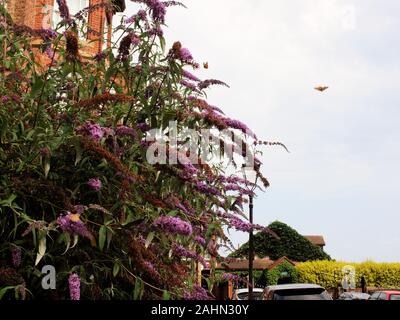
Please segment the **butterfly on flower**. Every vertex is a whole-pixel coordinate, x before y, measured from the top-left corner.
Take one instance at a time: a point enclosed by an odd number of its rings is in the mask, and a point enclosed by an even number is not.
[[[81,221],[80,220],[80,214],[70,214],[69,217],[70,221],[75,222]]]

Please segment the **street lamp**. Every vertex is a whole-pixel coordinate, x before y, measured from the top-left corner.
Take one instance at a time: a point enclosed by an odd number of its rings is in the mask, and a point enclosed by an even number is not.
[[[257,180],[258,176],[257,173],[252,166],[246,166],[244,163],[242,167],[242,172],[244,179],[248,181],[251,184],[247,185],[249,191],[251,191],[249,194],[249,221],[252,226],[253,222],[253,193],[256,187]],[[253,272],[254,250],[253,229],[251,228],[249,235],[249,293],[249,300],[253,300]]]

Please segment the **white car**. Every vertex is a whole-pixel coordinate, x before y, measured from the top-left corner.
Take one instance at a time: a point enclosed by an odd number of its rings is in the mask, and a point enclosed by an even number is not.
[[[235,290],[233,298],[235,300],[248,300],[249,298],[249,293],[248,288],[242,288],[244,289],[239,289]],[[263,289],[259,288],[253,288],[253,300],[260,300],[262,299]]]
[[[262,299],[265,300],[332,300],[332,298],[323,287],[313,284],[295,283],[297,284],[287,284],[267,286],[264,290],[264,293]]]

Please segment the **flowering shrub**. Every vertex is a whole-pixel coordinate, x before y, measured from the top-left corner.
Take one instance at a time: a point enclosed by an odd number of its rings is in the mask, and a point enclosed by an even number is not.
[[[211,238],[217,235],[221,241],[229,241],[222,230],[224,226],[245,231],[265,228],[249,225],[242,212],[243,194],[252,183],[234,176],[225,175],[223,166],[217,161],[204,162],[148,163],[146,154],[158,142],[145,139],[150,128],[168,129],[169,121],[178,121],[178,131],[184,128],[226,130],[234,137],[241,136],[240,144],[248,150],[255,145],[255,136],[243,123],[225,116],[220,109],[205,102],[205,90],[212,85],[226,85],[218,80],[201,80],[187,70],[200,67],[191,52],[177,41],[170,50],[165,50],[163,31],[167,8],[180,3],[174,1],[136,0],[143,8],[116,28],[123,33],[115,44],[90,59],[81,54],[77,26],[86,20],[89,13],[104,7],[109,11],[108,2],[86,8],[74,16],[70,15],[66,1],[58,1],[62,21],[56,30],[36,30],[15,24],[4,8],[0,5],[0,134],[0,288],[13,288],[18,298],[85,299],[152,299],[161,297],[196,299],[213,297],[203,288],[194,285],[196,263],[205,264]],[[57,290],[43,290],[40,280],[42,265],[53,265],[57,272]],[[186,150],[178,150],[167,144],[167,155],[187,154]],[[255,157],[254,166],[266,186],[267,182],[260,172],[260,163]],[[47,65],[37,66],[38,55],[47,56]],[[223,160],[231,150],[224,150],[220,156]],[[2,297],[15,297],[9,289]],[[246,151],[237,156],[247,157]]]

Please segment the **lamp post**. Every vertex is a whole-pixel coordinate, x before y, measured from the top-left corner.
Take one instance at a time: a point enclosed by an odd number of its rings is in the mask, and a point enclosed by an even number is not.
[[[243,178],[252,184],[247,189],[252,192],[249,195],[249,220],[250,224],[253,224],[253,194],[252,194],[256,187],[257,179],[258,178],[257,173],[254,169],[254,167],[250,167],[243,164],[242,169]],[[253,300],[253,270],[254,252],[254,248],[253,229],[251,228],[249,235],[249,256],[248,254],[249,262],[248,270],[249,276],[249,300]]]

